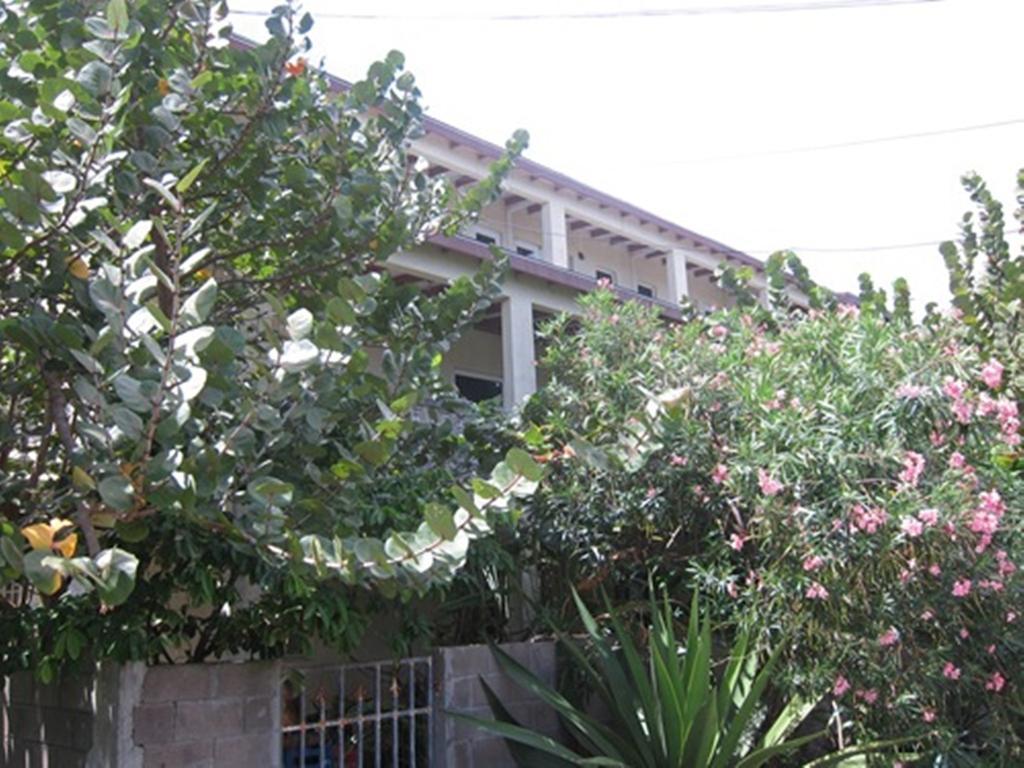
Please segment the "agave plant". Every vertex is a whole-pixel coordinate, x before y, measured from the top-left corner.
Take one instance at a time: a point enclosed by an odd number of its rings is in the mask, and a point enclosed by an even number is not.
[[[495,719],[491,720],[455,713],[456,717],[505,738],[518,765],[531,768],[565,768],[569,766],[615,766],[619,768],[755,768],[825,735],[823,731],[791,738],[793,732],[815,706],[817,700],[792,699],[768,727],[756,727],[764,708],[759,706],[779,654],[777,649],[758,670],[758,653],[749,647],[749,635],[740,633],[717,682],[714,675],[710,621],[700,620],[696,595],[692,604],[685,646],[676,639],[670,606],[666,598],[661,606],[652,601],[652,623],[646,656],[611,609],[612,637],[607,637],[575,591],[574,598],[597,663],[572,638],[559,637],[563,646],[579,665],[586,683],[605,705],[609,716],[600,719],[585,712],[496,646],[492,649],[501,668],[512,680],[555,709],[579,752],[519,724],[486,682],[480,679]],[[880,743],[850,747],[813,762],[815,766],[835,765],[853,756],[892,745]]]

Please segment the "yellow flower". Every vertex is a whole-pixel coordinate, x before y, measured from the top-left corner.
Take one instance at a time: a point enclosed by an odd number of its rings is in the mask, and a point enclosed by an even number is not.
[[[55,541],[56,536],[67,528],[71,527],[72,523],[66,519],[52,518],[49,523],[38,523],[22,528],[21,532],[34,550],[49,550],[60,554],[66,558],[72,557],[76,549],[78,537],[76,533],[72,533],[63,537],[59,541]]]

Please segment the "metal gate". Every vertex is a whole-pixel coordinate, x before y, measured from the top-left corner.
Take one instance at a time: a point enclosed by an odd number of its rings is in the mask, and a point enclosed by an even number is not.
[[[282,686],[282,768],[429,768],[432,743],[433,673],[431,657],[415,657],[393,661],[325,667],[307,667],[286,678]]]

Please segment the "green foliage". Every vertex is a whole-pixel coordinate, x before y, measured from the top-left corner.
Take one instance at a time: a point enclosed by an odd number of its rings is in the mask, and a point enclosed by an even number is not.
[[[459,718],[506,739],[519,766],[603,765],[624,768],[754,768],[782,758],[824,735],[816,732],[791,737],[817,701],[794,699],[782,706],[773,721],[764,724],[765,696],[779,654],[771,654],[763,664],[745,632],[737,638],[716,681],[710,620],[700,620],[696,594],[691,607],[685,645],[675,635],[675,618],[669,601],[650,603],[651,626],[645,628],[647,648],[639,648],[624,624],[607,604],[612,626],[608,636],[575,592],[573,597],[588,639],[585,646],[567,636],[560,636],[561,646],[580,669],[589,691],[598,697],[608,716],[598,718],[577,706],[497,647],[491,648],[500,667],[516,684],[555,709],[576,747],[575,751],[521,725],[509,712],[498,695],[481,679],[495,721],[458,714]],[[842,758],[869,751],[876,746],[847,748]]]
[[[95,659],[200,659],[228,652],[279,655],[305,635],[343,648],[352,643],[383,597],[408,599],[448,580],[464,561],[470,540],[484,534],[536,485],[540,469],[520,452],[479,457],[464,435],[480,417],[442,382],[439,363],[455,339],[494,299],[504,269],[500,260],[430,296],[392,279],[386,263],[391,255],[458,227],[492,199],[527,138],[518,132],[488,177],[457,199],[448,183],[419,172],[407,148],[423,131],[419,91],[399,52],[392,52],[346,93],[304,59],[312,20],[286,3],[271,12],[268,42],[251,46],[231,42],[224,3],[211,0],[30,0],[0,9],[0,388],[0,500],[4,566],[0,580],[28,579],[42,600],[15,609],[0,605],[1,665],[51,671],[78,658],[84,636]],[[24,531],[53,517],[54,535],[29,542]]]
[[[641,598],[652,573],[677,595],[700,587],[721,620],[793,639],[783,648],[776,679],[789,692],[831,689],[860,738],[913,734],[968,753],[1019,755],[1022,728],[1013,692],[1003,690],[1010,670],[1020,667],[1022,642],[1019,620],[1023,484],[1011,469],[1017,449],[1017,404],[986,379],[983,360],[967,339],[970,329],[947,317],[916,327],[890,313],[848,307],[787,315],[758,308],[726,310],[687,324],[666,328],[652,311],[598,292],[585,298],[575,334],[558,320],[546,330],[552,382],[529,403],[525,417],[542,428],[551,457],[548,479],[518,526],[518,566],[535,565],[542,575],[541,606],[564,626],[574,617],[558,613],[568,602],[566,583],[585,593],[600,585],[621,602]]]
[[[984,358],[994,358],[1006,367],[1006,388],[1019,402],[1024,394],[1024,371],[1021,364],[1024,354],[1020,331],[1024,322],[1024,252],[1012,257],[1007,237],[1006,223],[1002,205],[991,193],[984,181],[975,174],[968,174],[961,180],[977,210],[963,215],[959,242],[944,242],[940,248],[947,270],[953,305],[968,330],[967,340],[978,348]],[[1013,217],[1019,222],[1024,221],[1024,169],[1017,175],[1018,205]]]

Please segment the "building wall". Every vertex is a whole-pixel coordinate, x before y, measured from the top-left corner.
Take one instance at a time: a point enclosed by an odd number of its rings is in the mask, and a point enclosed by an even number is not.
[[[456,372],[501,380],[503,375],[502,358],[502,340],[500,334],[477,330],[469,330],[456,342],[446,356],[442,368],[443,373],[449,380],[453,380]]]

